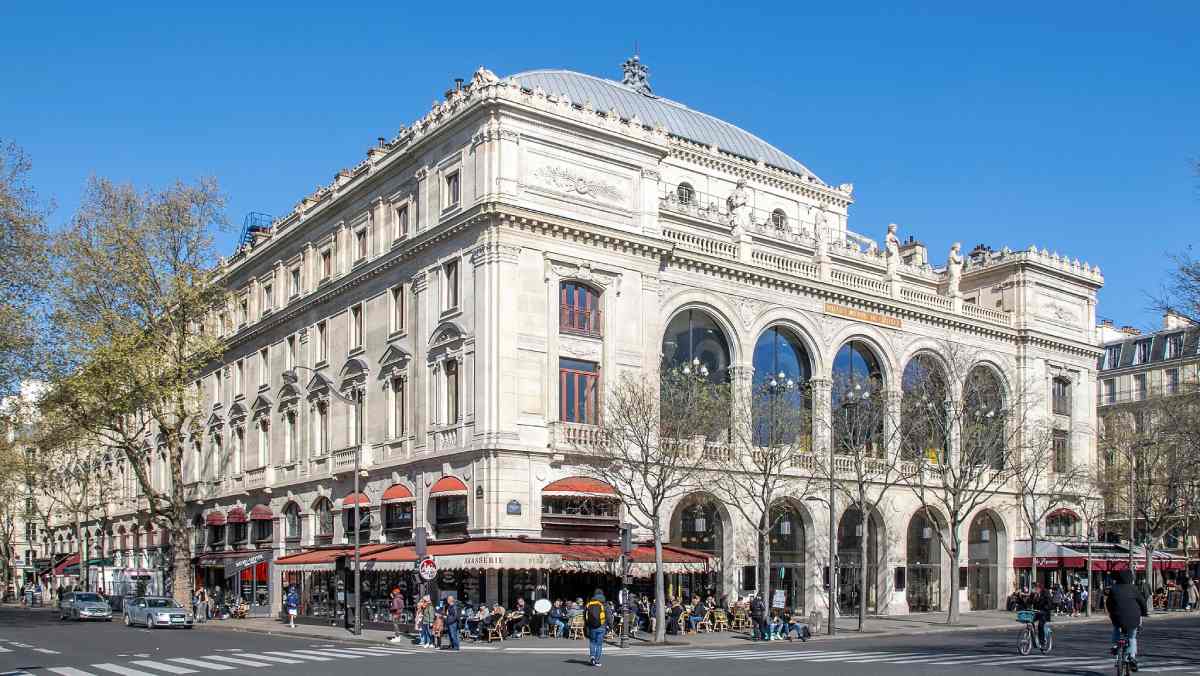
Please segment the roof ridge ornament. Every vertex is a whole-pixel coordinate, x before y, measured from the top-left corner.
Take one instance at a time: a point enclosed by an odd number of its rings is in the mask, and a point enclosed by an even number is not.
[[[622,64],[623,76],[621,84],[632,88],[636,91],[647,96],[654,96],[648,81],[648,67],[640,61],[639,57],[636,53]]]

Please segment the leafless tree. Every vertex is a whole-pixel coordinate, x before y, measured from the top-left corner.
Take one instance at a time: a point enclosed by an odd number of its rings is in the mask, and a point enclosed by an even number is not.
[[[1092,595],[1092,543],[1098,536],[1107,516],[1108,497],[1114,491],[1113,480],[1109,468],[1100,463],[1095,463],[1086,468],[1081,480],[1074,488],[1075,494],[1072,498],[1072,503],[1083,520],[1087,539],[1087,573],[1089,598],[1085,606],[1085,614],[1089,616],[1095,600]]]
[[[741,517],[755,535],[758,552],[758,588],[767,603],[771,603],[771,541],[773,532],[788,512],[783,500],[788,497],[798,498],[805,494],[810,477],[797,471],[811,463],[812,421],[811,391],[783,374],[772,374],[750,388],[744,396],[734,398],[731,453],[717,459],[708,487],[733,513]]]
[[[729,453],[728,434],[730,416],[728,384],[712,382],[706,368],[697,364],[695,368],[662,368],[659,373],[637,375],[625,372],[604,395],[603,421],[598,427],[577,435],[573,450],[579,454],[585,472],[611,485],[624,507],[628,520],[652,533],[655,553],[656,643],[665,640],[665,590],[663,569],[664,511],[666,507],[694,490],[699,484],[704,464],[714,465]]]

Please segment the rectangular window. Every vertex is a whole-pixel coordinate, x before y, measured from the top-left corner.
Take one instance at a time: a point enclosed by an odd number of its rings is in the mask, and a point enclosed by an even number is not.
[[[1118,368],[1120,359],[1122,346],[1119,344],[1107,346],[1105,354],[1105,363],[1104,368]]]
[[[408,205],[400,206],[396,211],[396,220],[394,238],[399,239],[406,237],[408,233],[409,221],[409,216]]]
[[[1166,390],[1168,394],[1177,394],[1179,390],[1180,375],[1178,369],[1168,369],[1165,373],[1165,380]]]
[[[235,429],[234,438],[234,447],[232,450],[232,474],[236,476],[242,473],[245,445],[245,441],[244,428],[239,427]]]
[[[391,289],[391,315],[392,319],[391,326],[391,333],[399,332],[405,330],[405,299],[404,286],[400,285]]]
[[[328,407],[323,405],[318,405],[317,410],[318,414],[317,419],[317,447],[318,455],[323,455],[328,451],[329,445],[329,416]]]
[[[1135,355],[1134,364],[1145,364],[1150,360],[1151,348],[1151,340],[1147,339],[1135,342]]]
[[[332,273],[332,253],[328,248],[320,253],[321,279],[325,280],[331,277]]]
[[[445,180],[445,207],[451,207],[455,206],[459,203],[460,197],[460,186],[459,173],[455,172],[448,175]]]
[[[295,266],[290,269],[290,287],[289,292],[291,297],[295,297],[299,295],[301,290],[301,270],[300,266]]]
[[[213,436],[211,449],[212,453],[212,463],[214,470],[213,475],[214,479],[219,480],[224,474],[224,456],[222,440],[219,433]]]
[[[599,424],[598,397],[598,385],[599,365],[593,362],[562,358],[560,362],[560,421],[565,422],[594,425]]]
[[[365,436],[365,392],[361,389],[356,389],[350,393],[350,398],[358,404],[353,406],[351,412],[349,435],[352,445],[361,445]]]
[[[1176,334],[1167,337],[1166,341],[1165,356],[1166,359],[1175,359],[1182,355],[1183,349],[1183,334]]]
[[[599,294],[590,287],[574,282],[563,282],[560,286],[560,331],[579,333],[594,336],[601,336],[601,314],[599,304]]]
[[[243,388],[244,382],[244,361],[239,359],[236,363],[235,367],[234,390],[236,396],[244,394]]]
[[[368,254],[368,240],[366,227],[355,231],[356,253],[356,260],[360,261],[366,259]]]
[[[1114,379],[1108,379],[1103,381],[1104,401],[1107,404],[1112,404],[1116,403],[1116,385]]]
[[[350,310],[350,344],[352,349],[363,346],[363,304],[354,305]]]
[[[269,424],[263,420],[257,425],[258,429],[258,467],[264,467],[269,464],[270,458],[270,447]]]
[[[286,362],[285,367],[288,371],[294,369],[296,365],[296,347],[297,343],[294,335],[286,337]]]
[[[399,438],[405,435],[405,401],[404,382],[403,378],[397,377],[391,379],[389,391],[391,399],[389,429],[391,438]]]
[[[270,312],[274,307],[274,302],[273,285],[269,283],[263,285],[262,300],[263,304],[262,311],[264,313]]]
[[[269,363],[269,348],[262,348],[259,353],[259,383],[260,387],[269,385],[269,378],[270,374]]]
[[[1057,415],[1070,415],[1071,402],[1070,381],[1064,378],[1055,378],[1052,382],[1052,391],[1053,413]]]
[[[1143,410],[1141,411],[1133,411],[1134,430],[1135,434],[1143,434],[1149,432],[1149,422],[1147,412]]]
[[[1137,374],[1134,376],[1135,390],[1135,396],[1137,400],[1145,400],[1148,396],[1148,391],[1147,378],[1146,374]]]
[[[1070,466],[1070,459],[1069,438],[1066,431],[1055,430],[1052,437],[1054,470],[1056,473],[1063,473],[1067,472]]]
[[[239,314],[238,319],[239,327],[244,325],[249,321],[248,305],[248,301],[244,296],[239,302]]]
[[[446,390],[446,410],[447,414],[446,421],[447,424],[457,424],[460,419],[459,394],[459,375],[458,362],[455,360],[448,360],[445,366]]]
[[[285,417],[285,445],[284,449],[285,453],[284,462],[289,463],[294,462],[296,455],[295,451],[297,432],[296,412],[290,410]]]
[[[317,324],[317,356],[319,362],[327,362],[327,323],[323,321]]]
[[[454,260],[445,264],[444,269],[445,297],[445,309],[450,310],[458,308],[459,304],[459,278],[458,261]]]

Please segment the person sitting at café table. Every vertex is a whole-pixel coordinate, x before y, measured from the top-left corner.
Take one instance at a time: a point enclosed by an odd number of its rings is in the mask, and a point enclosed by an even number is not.
[[[793,630],[801,641],[807,641],[811,636],[811,630],[805,619],[796,613],[791,609],[787,609],[783,616],[787,618],[785,623],[784,634],[790,642],[792,639]]]
[[[566,618],[566,613],[563,607],[561,599],[556,599],[548,613],[546,621],[549,632],[553,634],[557,627],[558,637],[565,637],[567,633]]]
[[[687,630],[694,633],[698,624],[703,621],[706,610],[702,605],[698,596],[693,596],[691,606],[690,604],[687,620]]]
[[[526,606],[524,598],[518,598],[516,607],[509,613],[508,618],[507,630],[509,635],[515,639],[519,639],[521,629],[529,624],[530,608]]]
[[[481,630],[490,613],[485,604],[481,603],[473,612],[466,616],[466,625],[469,637],[470,636],[477,641],[481,635]]]
[[[668,606],[666,614],[666,619],[667,623],[666,630],[667,634],[677,634],[681,633],[680,620],[684,613],[684,609],[677,599],[672,598],[668,600]]]
[[[484,632],[488,632],[494,628],[499,627],[502,631],[504,626],[503,622],[505,614],[504,608],[497,603],[486,616],[483,623],[484,627]]]
[[[770,617],[767,623],[767,640],[782,640],[782,635],[785,624],[784,620],[779,609],[775,609],[771,611]]]

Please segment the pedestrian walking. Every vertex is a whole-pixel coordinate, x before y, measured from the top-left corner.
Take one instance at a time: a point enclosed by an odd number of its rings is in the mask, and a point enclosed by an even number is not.
[[[605,606],[605,597],[602,591],[597,589],[592,598],[585,606],[585,625],[589,641],[590,664],[595,667],[601,667],[602,654],[605,636],[607,630],[608,618]]]
[[[295,628],[295,620],[298,613],[299,595],[294,585],[289,588],[285,601],[290,628]]]
[[[750,612],[753,625],[752,634],[752,640],[766,640],[765,628],[766,612],[765,604],[760,594],[755,594],[752,598],[750,604]]]
[[[401,621],[404,608],[404,602],[403,595],[398,587],[392,589],[390,603],[390,616],[393,627],[393,636],[389,638],[389,641],[395,643],[402,640],[400,628]]]
[[[443,615],[443,620],[445,632],[448,636],[450,645],[448,649],[455,651],[460,650],[459,640],[460,606],[457,604],[455,596],[452,595],[447,597],[446,604]]]

